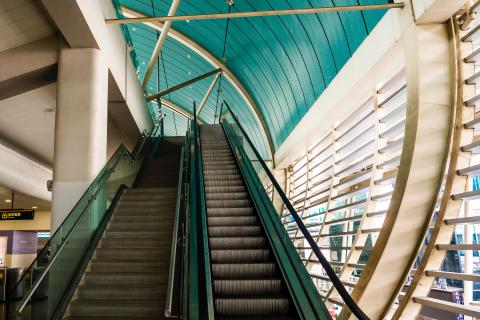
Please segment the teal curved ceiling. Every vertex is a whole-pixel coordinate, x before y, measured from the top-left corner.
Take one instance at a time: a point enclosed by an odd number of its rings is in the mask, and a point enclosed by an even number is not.
[[[225,47],[226,65],[243,84],[256,103],[272,137],[274,148],[278,148],[372,30],[384,14],[385,10],[347,12],[230,19],[226,38],[227,19],[173,22],[173,27],[188,36],[208,50],[221,61]],[[148,84],[147,91],[152,93],[215,69],[195,53],[169,37],[162,50],[162,58]],[[389,0],[236,0],[231,12],[330,6],[340,6],[389,3]],[[250,135],[264,155],[268,154],[268,143],[262,139],[261,128],[235,88],[223,77],[221,84],[222,89],[218,99],[226,100],[248,130]],[[138,75],[142,80],[157,37],[157,32],[142,24],[129,24],[130,35],[139,63]],[[201,101],[213,78],[208,78],[171,94],[169,100],[191,111],[193,101]],[[228,6],[224,0],[182,0],[176,15],[228,12]],[[122,5],[135,10],[147,16],[158,16],[167,15],[171,0],[116,0]],[[201,116],[204,122],[212,122],[217,107],[217,92],[213,91]]]

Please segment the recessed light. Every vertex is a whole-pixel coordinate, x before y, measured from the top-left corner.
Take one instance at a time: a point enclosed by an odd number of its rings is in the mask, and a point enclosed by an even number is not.
[[[192,57],[188,54],[187,53],[187,58],[190,59]]]
[[[186,20],[187,23],[190,23],[190,20]]]
[[[32,206],[32,209],[38,209],[38,207],[36,206]]]
[[[133,26],[132,31],[135,31],[138,30],[134,27]]]
[[[192,73],[190,72],[188,72],[188,75],[192,75]]]
[[[145,61],[142,61],[142,65],[145,65]]]
[[[3,202],[7,203],[11,203],[13,201],[11,199],[7,199]]]

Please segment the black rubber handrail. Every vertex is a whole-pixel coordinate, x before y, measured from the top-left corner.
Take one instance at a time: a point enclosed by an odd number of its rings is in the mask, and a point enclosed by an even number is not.
[[[360,308],[355,302],[323,254],[300,217],[292,205],[275,178],[255,147],[247,134],[239,122],[237,118],[226,101],[222,101],[235,121],[255,155],[257,157],[266,173],[291,215],[294,219],[305,238],[308,242],[317,258],[324,269],[333,285],[347,306],[356,317],[361,320],[369,320],[369,318]]]

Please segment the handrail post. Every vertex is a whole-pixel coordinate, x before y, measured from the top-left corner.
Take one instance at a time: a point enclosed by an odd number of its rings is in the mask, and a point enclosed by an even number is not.
[[[311,247],[317,258],[324,269],[333,285],[347,306],[358,319],[363,320],[369,320],[369,318],[360,308],[355,302],[340,280],[328,261],[323,254],[300,217],[287,197],[264,161],[234,114],[225,99],[223,102],[235,121],[238,127],[257,158],[260,162],[264,170],[274,186],[290,213],[294,219],[305,238]]]

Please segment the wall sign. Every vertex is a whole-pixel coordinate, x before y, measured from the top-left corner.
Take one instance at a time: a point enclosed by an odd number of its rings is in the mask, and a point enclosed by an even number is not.
[[[34,218],[34,210],[24,209],[0,209],[0,220],[33,220]]]

